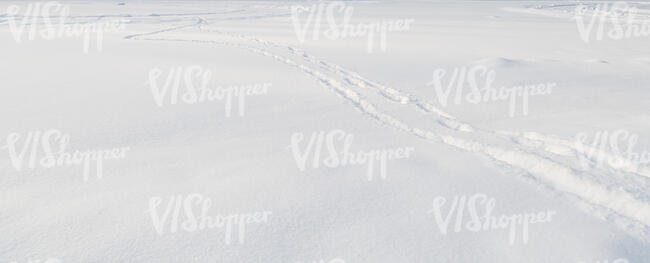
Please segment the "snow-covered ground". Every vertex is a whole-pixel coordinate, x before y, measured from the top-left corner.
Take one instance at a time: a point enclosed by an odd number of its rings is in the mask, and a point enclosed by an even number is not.
[[[650,2],[530,1],[135,1],[0,2],[0,255],[0,262],[414,262],[650,262],[650,21]]]

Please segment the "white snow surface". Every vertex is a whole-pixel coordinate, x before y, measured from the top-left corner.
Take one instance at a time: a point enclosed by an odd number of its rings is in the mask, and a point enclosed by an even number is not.
[[[1,1],[0,6],[0,147],[7,145],[6,135],[56,129],[70,135],[70,150],[130,147],[124,159],[104,161],[102,179],[92,176],[85,182],[80,165],[16,170],[6,147],[0,149],[0,262],[27,262],[54,258],[64,262],[408,262],[582,262],[650,262],[650,165],[644,164],[581,167],[582,151],[575,146],[575,134],[623,129],[639,135],[636,151],[650,151],[650,37],[583,42],[572,17],[577,4],[593,6],[599,1],[344,1],[354,8],[353,22],[414,19],[410,30],[388,33],[385,51],[367,52],[366,37],[312,40],[299,41],[291,20],[291,5],[314,6],[313,1],[60,1],[70,6],[72,21],[79,23],[117,19],[127,20],[125,30],[105,33],[102,50],[83,53],[80,37],[15,42],[5,12],[10,5],[25,5],[29,2]],[[528,115],[508,116],[508,101],[441,105],[432,86],[427,85],[435,69],[481,65],[496,70],[498,86],[556,82],[552,94],[531,97]],[[247,97],[244,116],[234,111],[226,118],[222,101],[157,106],[148,83],[150,70],[194,65],[212,70],[212,82],[221,85],[272,84],[265,95]],[[367,179],[365,165],[299,169],[290,146],[293,133],[304,133],[306,140],[313,132],[339,130],[354,135],[353,151],[413,147],[410,159],[389,161],[386,178]],[[149,209],[151,197],[163,197],[163,208],[170,197],[195,193],[211,199],[210,215],[272,211],[266,223],[246,225],[245,242],[225,242],[222,228],[158,234]],[[455,219],[444,235],[430,211],[435,197],[446,197],[445,217],[454,196],[480,194],[496,199],[493,215],[532,213],[550,210],[556,212],[550,222],[530,225],[527,243],[521,241],[520,232],[512,245],[506,229],[454,232]],[[634,1],[642,16],[650,14],[649,3]]]

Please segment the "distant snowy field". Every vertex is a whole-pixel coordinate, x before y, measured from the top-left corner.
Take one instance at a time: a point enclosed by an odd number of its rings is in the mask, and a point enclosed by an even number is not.
[[[271,262],[275,263],[434,262],[536,262],[633,263],[650,261],[650,2],[528,1],[67,1],[53,2],[0,1],[0,262]]]

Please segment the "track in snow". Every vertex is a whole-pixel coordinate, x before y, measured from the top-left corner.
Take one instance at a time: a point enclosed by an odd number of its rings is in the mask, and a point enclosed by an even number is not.
[[[156,41],[174,41],[235,47],[272,59],[286,66],[294,67],[304,74],[313,78],[322,86],[336,94],[363,114],[385,127],[389,127],[433,143],[443,143],[458,149],[489,158],[498,167],[507,167],[505,172],[515,174],[522,171],[531,176],[538,182],[576,202],[578,206],[590,213],[613,223],[629,233],[646,242],[650,242],[650,204],[645,196],[639,196],[638,192],[631,191],[629,185],[639,182],[648,183],[650,175],[648,167],[635,165],[620,167],[597,167],[594,162],[589,172],[580,171],[580,153],[571,140],[533,132],[521,133],[505,131],[493,131],[480,128],[458,119],[423,99],[364,77],[358,73],[290,46],[284,46],[254,37],[207,27],[214,23],[200,17],[196,17],[197,22],[186,25],[173,27],[141,34],[127,36],[126,39]],[[227,40],[222,41],[198,39],[153,37],[160,34],[181,30],[199,30],[207,34],[217,34]],[[385,108],[406,107],[411,109],[412,114],[424,114],[432,122],[420,123],[408,123],[402,118],[387,113]],[[214,18],[214,20],[231,20],[260,19],[289,15],[287,14],[268,14],[225,18]]]

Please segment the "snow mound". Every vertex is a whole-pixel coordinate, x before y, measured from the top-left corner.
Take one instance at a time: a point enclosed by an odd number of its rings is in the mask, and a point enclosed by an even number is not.
[[[497,57],[493,58],[487,58],[474,61],[473,64],[486,66],[492,68],[508,68],[526,66],[528,63],[522,60],[512,59],[501,57]]]

